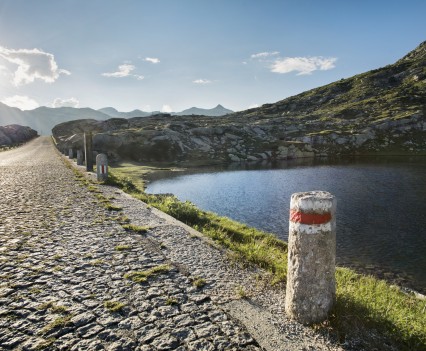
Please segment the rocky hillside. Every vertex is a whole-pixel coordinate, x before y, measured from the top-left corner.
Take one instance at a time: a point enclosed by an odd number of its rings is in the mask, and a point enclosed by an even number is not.
[[[82,131],[92,130],[95,134],[93,143],[98,151],[106,152],[115,159],[128,159],[147,162],[152,161],[203,163],[252,161],[320,156],[329,156],[351,154],[426,154],[426,41],[394,64],[308,91],[272,104],[267,104],[260,107],[219,117],[157,115],[143,118],[115,119],[104,121],[88,120],[63,123],[53,129],[54,136],[62,148],[82,147]]]
[[[0,126],[0,146],[7,146],[19,144],[26,142],[38,136],[37,132],[29,127],[25,127],[20,125],[13,124],[15,125]]]

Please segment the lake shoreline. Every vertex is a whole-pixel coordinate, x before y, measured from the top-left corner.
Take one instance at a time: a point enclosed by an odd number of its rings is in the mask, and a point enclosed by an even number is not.
[[[414,278],[410,277],[408,273],[404,273],[404,269],[398,269],[368,262],[364,264],[350,262],[341,255],[337,257],[340,266],[347,267],[355,270],[356,272],[373,276],[387,281],[391,283],[426,295],[426,286]],[[196,167],[181,169],[154,171],[144,175],[144,180],[148,183],[146,191],[151,192],[150,187],[156,181],[173,177],[187,175],[192,175],[200,173],[218,172],[240,170],[238,171],[251,170],[270,170],[275,168],[276,164],[267,163],[259,164],[250,163],[242,165],[234,164],[221,165],[221,167],[213,167],[209,166],[203,167]],[[363,165],[367,163],[368,167],[373,166],[386,166],[390,158],[364,157],[346,158],[342,158],[331,160],[312,160],[303,162],[300,160],[293,160],[279,163],[282,167],[283,163],[287,167],[300,169],[308,167],[317,166],[341,165],[346,163]],[[401,167],[408,163],[416,163],[425,159],[418,156],[410,158],[399,156],[391,157],[393,163]],[[258,225],[257,228],[271,232],[282,240],[285,240],[274,231],[268,230]],[[251,226],[254,224],[231,216],[230,217],[238,221]],[[215,211],[210,208],[202,207],[198,202],[196,206],[204,210]],[[187,199],[179,196],[179,194],[175,194],[183,201]],[[165,191],[168,193],[174,193],[174,191]],[[222,212],[218,215],[224,215]],[[368,228],[364,231],[367,232]],[[282,230],[278,232],[282,233]]]

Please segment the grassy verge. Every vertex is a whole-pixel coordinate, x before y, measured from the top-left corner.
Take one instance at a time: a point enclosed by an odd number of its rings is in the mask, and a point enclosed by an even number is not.
[[[426,350],[426,301],[404,293],[399,288],[372,277],[358,274],[347,268],[338,268],[336,273],[337,289],[335,306],[328,320],[321,324],[313,327],[324,332],[329,332],[343,342],[349,339],[356,340],[361,348],[375,349],[422,350]],[[273,276],[273,282],[285,281],[287,269],[287,244],[271,235],[218,215],[200,210],[190,202],[182,202],[172,196],[158,196],[146,194],[143,189],[136,186],[132,179],[119,177],[111,173],[108,183],[119,187],[139,199],[167,213],[194,228],[230,250],[240,259],[257,265],[269,271]]]
[[[133,196],[183,222],[211,238],[216,242],[229,249],[234,253],[236,258],[255,264],[269,271],[273,274],[273,282],[276,282],[285,280],[287,271],[287,244],[272,235],[258,230],[225,217],[221,217],[213,213],[200,210],[196,206],[189,202],[182,202],[173,196],[158,196],[146,194],[143,190],[138,187],[128,178],[120,178],[110,171],[108,183],[119,187]]]
[[[117,165],[109,168],[114,170],[113,171],[116,176],[121,179],[131,179],[132,183],[139,189],[144,189],[145,187],[144,177],[146,177],[149,173],[154,172],[161,171],[159,170],[170,171],[172,168],[163,168],[146,166],[135,163],[127,162],[122,162]]]
[[[392,346],[398,350],[426,350],[426,300],[421,300],[412,295],[408,295],[400,291],[398,287],[390,285],[386,282],[369,276],[358,274],[347,268],[338,268],[336,273],[337,293],[336,303],[329,322],[339,336],[340,340],[344,340],[346,335],[366,335],[364,347],[377,350],[388,349]],[[379,341],[371,338],[371,332],[378,332],[382,336]]]

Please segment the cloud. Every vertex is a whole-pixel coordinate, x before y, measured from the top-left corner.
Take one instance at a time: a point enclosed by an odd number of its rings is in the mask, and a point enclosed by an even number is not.
[[[147,57],[143,59],[145,60],[144,61],[150,62],[154,64],[160,63],[160,60],[157,58],[153,58]]]
[[[256,104],[252,104],[248,106],[248,109],[257,108],[259,107],[259,105],[255,103]]]
[[[167,105],[163,105],[161,109],[161,112],[168,113],[174,112],[173,111],[173,110],[171,106],[166,104]]]
[[[275,52],[262,52],[254,54],[251,55],[251,59],[260,59],[267,58],[267,57],[279,55],[279,52],[277,51],[273,51]]]
[[[297,75],[308,75],[317,70],[329,70],[335,67],[335,63],[337,59],[332,57],[327,58],[319,56],[315,57],[287,57],[278,59],[274,61],[270,67],[271,71],[272,72],[284,74],[284,73],[288,73],[293,71],[298,72]]]
[[[52,83],[56,81],[61,74],[70,75],[69,71],[63,69],[59,69],[53,54],[47,53],[38,49],[9,49],[0,46],[0,57],[17,66],[17,67],[13,74],[13,81],[14,85],[18,86],[31,83],[38,79],[48,83]]]
[[[16,107],[22,110],[31,110],[36,108],[40,106],[37,101],[26,96],[14,95],[15,96],[5,98],[1,100],[1,102],[7,105],[12,107]]]
[[[137,68],[133,65],[125,63],[126,64],[119,65],[118,67],[118,71],[110,73],[102,73],[102,76],[115,78],[132,77],[133,77],[139,80],[143,80],[145,76],[132,74],[130,73]]]
[[[76,98],[72,97],[68,99],[66,99],[56,98],[51,105],[51,106],[55,108],[62,107],[73,107],[75,108],[79,107],[79,102]]]
[[[206,85],[212,83],[212,81],[205,79],[198,79],[193,81],[191,81],[195,84]]]
[[[135,68],[135,66],[130,64],[123,64],[118,66],[118,71],[110,73],[102,73],[102,76],[108,77],[112,77],[117,78],[126,77],[130,75],[130,72],[134,70]]]

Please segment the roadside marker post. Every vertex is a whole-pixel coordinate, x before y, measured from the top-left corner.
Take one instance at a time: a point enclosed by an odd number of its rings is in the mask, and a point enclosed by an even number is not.
[[[83,153],[81,149],[78,149],[77,152],[77,165],[82,165],[84,164],[83,157]]]
[[[105,181],[108,177],[108,160],[106,155],[104,154],[99,154],[96,156],[97,176],[97,180],[100,181]]]
[[[92,140],[92,133],[90,132],[86,132],[88,133],[84,133],[84,147],[85,157],[86,171],[90,172],[93,171],[93,159]]]
[[[312,191],[310,192],[295,193],[291,195],[288,248],[288,268],[285,307],[288,317],[304,324],[311,324],[320,322],[326,319],[334,303],[336,290],[335,275],[336,240],[336,221],[335,217],[336,207],[336,198],[326,191]]]

